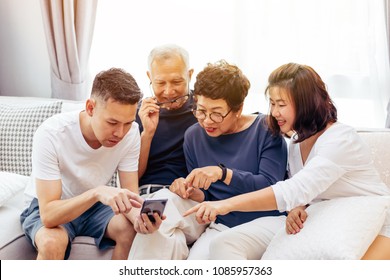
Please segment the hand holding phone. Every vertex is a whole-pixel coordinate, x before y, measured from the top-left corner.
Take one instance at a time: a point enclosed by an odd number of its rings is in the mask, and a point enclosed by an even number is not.
[[[167,199],[145,199],[141,209],[141,213],[144,213],[148,215],[149,220],[153,223],[155,223],[156,222],[154,217],[153,214],[157,212],[161,219],[162,216],[167,202]]]

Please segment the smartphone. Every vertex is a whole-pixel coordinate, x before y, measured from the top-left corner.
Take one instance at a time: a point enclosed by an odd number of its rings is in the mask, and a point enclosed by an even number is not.
[[[167,199],[145,199],[141,209],[141,213],[144,213],[148,215],[149,220],[153,223],[155,223],[155,219],[153,215],[153,213],[158,213],[159,216],[162,217],[167,201]]]

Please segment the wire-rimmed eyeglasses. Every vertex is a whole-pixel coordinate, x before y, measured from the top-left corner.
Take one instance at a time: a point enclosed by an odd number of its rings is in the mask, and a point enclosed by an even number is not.
[[[166,108],[171,108],[172,106],[178,108],[176,107],[181,107],[188,99],[190,95],[189,94],[185,94],[187,95],[181,96],[180,97],[164,102],[157,102],[156,104],[161,108],[168,109]]]
[[[225,115],[220,114],[222,113],[215,112],[209,113],[208,116],[213,122],[217,123],[221,123],[228,115],[232,110],[231,108]],[[199,120],[205,120],[207,116],[207,112],[204,110],[197,109],[193,109],[192,111],[195,117]]]
[[[178,97],[174,99],[162,102],[157,102],[156,105],[157,105],[161,108],[166,109],[175,109],[179,108],[189,99],[190,95],[189,93],[186,94]],[[152,83],[150,83],[149,86],[152,96],[156,96],[152,87]],[[188,93],[189,91],[190,93],[189,89],[188,87]]]

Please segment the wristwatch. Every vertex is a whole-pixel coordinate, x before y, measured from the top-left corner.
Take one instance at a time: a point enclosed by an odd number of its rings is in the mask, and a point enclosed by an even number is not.
[[[225,165],[221,163],[218,164],[218,165],[222,170],[222,176],[220,180],[220,181],[224,182],[222,181],[225,181],[227,174],[227,169]]]

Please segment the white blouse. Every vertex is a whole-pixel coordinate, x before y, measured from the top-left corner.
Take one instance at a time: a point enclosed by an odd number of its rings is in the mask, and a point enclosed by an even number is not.
[[[288,159],[290,180],[281,181],[272,186],[276,199],[279,211],[289,211],[295,207],[318,201],[340,197],[368,195],[390,195],[390,189],[382,182],[378,173],[374,166],[369,147],[366,144],[352,127],[336,122],[325,131],[317,140],[313,146],[305,163],[303,165],[299,144],[294,144],[291,140]]]

